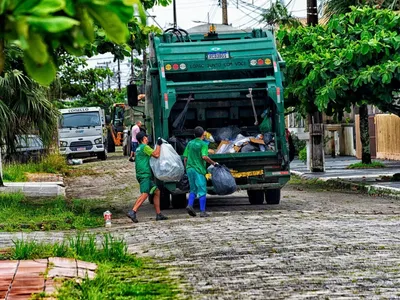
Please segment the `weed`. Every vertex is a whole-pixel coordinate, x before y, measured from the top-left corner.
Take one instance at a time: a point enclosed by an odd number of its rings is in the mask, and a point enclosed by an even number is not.
[[[177,282],[169,278],[167,270],[154,264],[150,260],[138,259],[127,252],[127,246],[124,240],[116,238],[109,234],[104,234],[99,242],[94,235],[81,233],[76,236],[68,237],[65,243],[44,244],[33,241],[27,241],[21,240],[15,241],[9,259],[26,259],[45,258],[55,256],[68,257],[93,262],[98,265],[95,278],[91,280],[87,277],[79,281],[72,280],[64,282],[57,294],[57,299],[71,300],[76,299],[122,299],[126,298],[145,299],[176,299],[180,291]],[[32,299],[42,299],[49,295],[35,294]]]
[[[64,157],[58,154],[50,154],[44,157],[37,163],[30,162],[25,164],[17,163],[5,164],[3,172],[3,180],[10,182],[23,182],[27,180],[26,173],[50,173],[57,174],[59,173],[64,174],[69,168]]]
[[[30,199],[19,193],[0,193],[0,231],[40,230],[71,229],[82,229],[103,226],[103,217],[92,209],[96,206],[96,200],[89,200],[81,201],[75,200],[68,202],[61,197],[53,199]]]
[[[382,163],[377,161],[375,161],[370,164],[365,164],[361,162],[355,163],[348,166],[347,169],[370,169],[379,168],[383,168],[387,167]]]
[[[307,160],[307,148],[305,147],[303,148],[299,151],[299,159],[303,162],[305,163]]]

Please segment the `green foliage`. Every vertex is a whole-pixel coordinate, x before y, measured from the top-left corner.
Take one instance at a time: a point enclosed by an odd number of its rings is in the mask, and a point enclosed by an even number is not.
[[[382,162],[374,161],[370,164],[367,164],[360,162],[352,164],[347,167],[347,169],[369,169],[384,168],[386,167]]]
[[[53,57],[54,50],[61,47],[71,54],[80,56],[84,54],[84,49],[86,45],[94,42],[95,35],[94,30],[96,25],[103,30],[109,41],[119,44],[125,43],[129,36],[127,24],[133,19],[134,13],[133,6],[137,7],[142,23],[145,23],[145,13],[139,0],[90,1],[84,0],[71,1],[67,0],[28,1],[23,0],[2,0],[0,8],[0,16],[1,32],[5,32],[4,40],[0,40],[1,45],[8,41],[17,45],[25,52],[23,57],[25,68],[29,75],[41,84],[48,85],[53,81],[56,75],[56,66]],[[4,53],[0,50],[0,75],[3,71]]]
[[[0,231],[42,230],[52,230],[81,229],[103,226],[104,223],[102,215],[91,211],[97,204],[95,200],[89,200],[68,202],[62,198],[50,199],[31,199],[27,198],[21,194],[10,194],[0,193]]]
[[[291,131],[291,135],[294,147],[295,147],[295,153],[298,154],[299,154],[302,149],[306,147],[306,141],[304,140],[300,140],[297,135],[296,133],[292,132]]]
[[[296,106],[302,114],[317,110],[325,112],[329,115],[337,115],[340,119],[344,110],[349,111],[352,104],[358,104],[366,103],[375,105],[384,110],[399,114],[400,107],[393,105],[394,94],[400,90],[400,16],[392,11],[369,8],[352,8],[351,12],[344,15],[334,16],[327,24],[311,27],[281,28],[277,35],[281,53],[287,63],[286,74],[287,86],[285,93],[287,107]]]
[[[400,0],[328,0],[324,9],[324,17],[330,18],[335,15],[343,14],[349,12],[351,6],[362,6],[366,5],[371,6],[378,8],[385,8],[395,10],[400,10]]]
[[[307,148],[305,147],[303,148],[299,151],[299,159],[303,162],[305,163],[307,160]]]
[[[98,88],[98,84],[104,81],[109,76],[114,75],[110,69],[96,68],[87,68],[86,58],[80,57],[75,57],[67,54],[59,55],[60,70],[59,68],[59,76],[61,85],[62,95],[63,98],[71,98],[79,96],[84,97],[89,93],[92,92]]]
[[[177,299],[179,294],[178,283],[169,278],[169,274],[165,268],[160,267],[148,260],[139,259],[128,253],[126,242],[122,239],[116,238],[109,234],[104,234],[98,240],[93,234],[79,234],[74,237],[68,237],[66,241],[46,244],[35,241],[16,240],[10,253],[4,258],[13,259],[35,259],[51,257],[67,257],[97,263],[96,277],[92,280],[85,278],[80,281],[73,280],[64,282],[63,286],[57,291],[57,299],[66,299],[70,300],[81,299]],[[45,295],[35,295],[35,297],[45,297]]]
[[[98,89],[92,90],[94,91],[87,92],[85,96],[79,98],[73,101],[55,101],[55,105],[60,109],[64,108],[77,107],[85,107],[98,106],[104,109],[106,114],[110,114],[110,109],[114,103],[126,103],[126,87],[120,91],[108,89],[103,91]]]
[[[17,163],[13,163],[4,165],[3,174],[3,180],[13,182],[22,182],[26,181],[26,173],[47,173],[62,174],[66,172],[69,168],[67,165],[65,157],[58,154],[49,154],[36,163],[31,162],[26,164]]]

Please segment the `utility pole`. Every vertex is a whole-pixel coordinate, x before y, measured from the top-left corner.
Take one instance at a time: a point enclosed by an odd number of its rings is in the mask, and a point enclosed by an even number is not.
[[[222,24],[226,25],[230,25],[228,23],[228,17],[227,4],[227,0],[221,0],[222,8]]]
[[[120,59],[118,59],[117,62],[117,66],[118,70],[117,72],[118,86],[118,90],[121,91],[121,76],[120,63]]]
[[[111,64],[111,61],[106,61],[108,62],[101,62],[97,63],[98,66],[99,64],[101,68],[104,68],[109,69],[109,64]],[[108,74],[107,78],[108,76],[108,89],[111,89],[111,84],[110,77]],[[104,65],[105,67],[102,66]]]
[[[324,129],[322,117],[322,113],[318,111],[316,106],[313,102],[312,106],[316,111],[312,114],[308,114],[309,135],[310,135],[309,139],[310,168],[311,172],[324,172],[325,168],[324,163],[325,163],[324,154]],[[318,19],[317,0],[307,0],[307,26],[314,26],[318,25]],[[310,101],[314,102],[315,99],[310,99]]]

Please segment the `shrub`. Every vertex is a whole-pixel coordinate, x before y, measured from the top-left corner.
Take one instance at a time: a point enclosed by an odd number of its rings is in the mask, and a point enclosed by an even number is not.
[[[291,135],[294,147],[295,147],[295,151],[296,155],[300,155],[300,151],[304,148],[306,147],[306,141],[304,140],[300,140],[295,132],[291,132]]]
[[[305,147],[301,149],[299,153],[299,159],[305,163],[306,163],[307,159],[307,148]]]

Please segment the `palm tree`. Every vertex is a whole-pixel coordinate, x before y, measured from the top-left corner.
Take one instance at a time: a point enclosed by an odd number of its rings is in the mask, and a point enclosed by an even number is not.
[[[271,4],[271,6],[267,11],[267,12],[262,15],[263,19],[267,24],[272,26],[276,25],[280,25],[299,26],[301,25],[301,22],[296,18],[291,15],[288,11],[286,6],[280,0],[276,0],[276,3]]]
[[[39,85],[27,76],[17,67],[22,66],[21,56],[22,54],[18,48],[10,47],[5,51],[6,56],[4,72],[0,76],[0,144],[7,145],[6,150],[9,153],[14,152],[16,148],[17,136],[28,133],[33,130],[38,131],[46,145],[51,141],[57,122],[57,110],[47,98],[47,90]],[[4,184],[0,175],[0,186]]]
[[[328,19],[337,14],[341,14],[349,12],[351,6],[361,6],[365,5],[372,6],[376,6],[379,8],[386,8],[394,10],[400,10],[400,0],[325,0],[326,3],[324,9],[324,16],[328,18]]]

